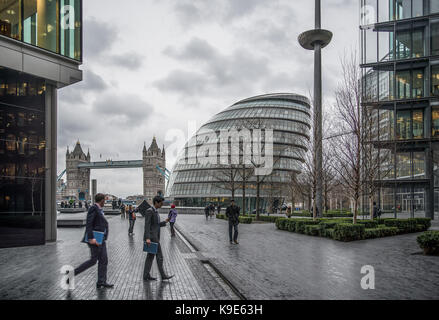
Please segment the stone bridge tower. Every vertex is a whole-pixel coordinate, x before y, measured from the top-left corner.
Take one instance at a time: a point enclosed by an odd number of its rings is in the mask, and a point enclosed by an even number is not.
[[[70,150],[67,147],[66,162],[66,169],[67,179],[66,196],[82,201],[87,200],[91,200],[90,195],[90,169],[79,169],[78,166],[79,163],[90,163],[90,152],[86,156],[82,149],[79,141],[78,141],[72,153],[68,151]]]
[[[165,179],[157,168],[157,164],[162,169],[166,168],[166,161],[165,150],[164,145],[162,150],[159,149],[155,136],[148,150],[146,148],[146,143],[143,150],[143,182],[144,196],[147,201],[152,204],[152,200],[156,195],[161,193],[164,197],[165,191]]]

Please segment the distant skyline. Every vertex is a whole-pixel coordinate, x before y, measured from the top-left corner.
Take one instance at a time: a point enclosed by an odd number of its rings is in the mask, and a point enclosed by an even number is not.
[[[129,0],[122,3],[115,0],[84,1],[84,82],[59,91],[58,172],[64,170],[67,145],[71,150],[79,139],[85,153],[90,148],[92,161],[107,160],[141,160],[144,141],[149,146],[155,135],[160,146],[178,145],[183,149],[185,141],[165,141],[168,130],[181,130],[187,135],[189,122],[195,122],[198,128],[215,114],[240,100],[251,96],[275,92],[288,92],[309,95],[313,87],[313,53],[302,49],[296,40],[300,33],[314,27],[314,1],[301,0]],[[340,80],[340,57],[358,48],[359,1],[337,0],[322,1],[322,27],[334,32],[334,40],[323,52],[323,81],[325,108],[333,104],[333,93]],[[142,194],[142,169],[92,171],[92,179],[98,179],[98,191],[123,196]],[[171,170],[178,154],[174,152],[167,152],[167,167]]]

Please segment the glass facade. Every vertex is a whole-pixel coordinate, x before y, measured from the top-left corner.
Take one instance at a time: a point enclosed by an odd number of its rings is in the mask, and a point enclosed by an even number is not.
[[[80,61],[82,60],[82,0],[0,0],[0,35],[6,36],[50,51]]]
[[[273,151],[274,155],[273,172],[260,187],[261,197],[266,200],[273,192],[273,185],[284,186],[289,183],[287,172],[300,172],[307,148],[311,126],[311,114],[309,101],[305,97],[292,94],[272,94],[246,99],[235,104],[216,115],[204,125],[186,145],[172,171],[166,195],[184,206],[202,206],[210,202],[219,202],[227,205],[231,197],[231,189],[224,177],[224,173],[230,166],[223,167],[215,156],[213,163],[205,163],[199,161],[200,151],[191,152],[191,145],[212,150],[220,150],[217,137],[220,137],[220,131],[235,129],[242,135],[242,128],[248,128],[252,145],[256,138],[254,134],[256,129],[273,130]],[[243,194],[243,176],[245,176],[246,185],[245,190],[248,210],[255,208],[255,199],[257,192],[257,177],[249,173],[244,174],[244,166],[239,172],[235,169],[236,176],[235,197],[239,203]],[[242,165],[243,150],[246,148],[241,137],[239,158]],[[252,171],[251,165],[247,165],[247,171]],[[281,197],[277,190],[277,197]]]
[[[0,67],[0,247],[9,247],[44,244],[45,240],[45,154],[46,150],[45,137],[45,81],[37,78],[6,69]]]
[[[434,209],[439,206],[434,202],[435,197],[434,180],[431,173],[434,169],[431,154],[438,144],[439,130],[439,52],[439,20],[437,16],[439,1],[435,0],[360,0],[361,6],[368,6],[367,15],[363,9],[360,29],[362,80],[362,98],[363,106],[378,111],[374,125],[377,131],[373,144],[381,159],[380,176],[376,182],[381,188],[377,196],[382,208],[393,216],[404,215],[413,216],[426,215],[432,218]]]

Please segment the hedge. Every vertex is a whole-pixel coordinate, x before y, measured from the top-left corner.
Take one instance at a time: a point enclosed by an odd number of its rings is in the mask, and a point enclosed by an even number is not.
[[[365,225],[363,224],[355,224],[340,223],[335,226],[333,234],[333,239],[340,241],[349,241],[362,240],[364,237],[365,229]]]
[[[240,216],[239,218],[239,222],[243,224],[251,224],[253,220],[251,217],[246,217]]]
[[[331,212],[327,211],[329,212],[323,214],[323,217],[326,218],[346,217],[353,217],[353,214],[351,213],[342,213],[335,211],[336,212]],[[298,217],[310,217],[308,218],[314,217],[308,212],[301,212],[303,213],[297,212],[295,212],[291,214],[291,216]]]
[[[316,224],[318,225],[306,225],[305,228],[305,234],[312,236],[320,236],[322,235],[323,227],[321,224]]]
[[[383,237],[394,236],[398,234],[398,228],[394,227],[379,227],[377,228],[366,228],[365,231],[364,235],[364,239],[370,239]]]
[[[417,242],[419,245],[424,251],[424,253],[428,255],[433,254],[439,254],[439,231],[427,231],[429,232],[424,232],[424,233],[417,237]]]

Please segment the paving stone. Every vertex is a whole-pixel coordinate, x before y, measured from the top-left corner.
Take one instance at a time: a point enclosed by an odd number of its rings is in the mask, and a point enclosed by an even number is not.
[[[89,248],[80,242],[85,228],[65,229],[58,229],[58,243],[35,247],[0,249],[0,299],[47,300],[51,299],[58,300],[157,300],[197,300],[215,298],[230,299],[219,283],[214,281],[208,272],[200,272],[201,264],[179,237],[170,237],[170,227],[162,228],[162,248],[164,256],[165,270],[170,274],[175,274],[174,278],[168,282],[155,281],[151,282],[143,282],[143,269],[146,255],[143,251],[143,230],[144,222],[143,218],[138,218],[134,230],[135,234],[132,238],[128,236],[128,221],[117,217],[107,217],[110,225],[110,234],[107,246],[109,260],[108,271],[108,281],[115,284],[115,289],[101,290],[96,290],[97,265],[76,277],[76,290],[68,291],[63,290],[60,284],[62,276],[60,270],[63,265],[71,265],[76,267],[89,258]],[[156,262],[153,263],[152,275],[159,278]],[[202,288],[203,284],[209,287]]]
[[[323,238],[313,237],[277,230],[274,223],[239,225],[239,237],[240,245],[229,245],[227,221],[217,219],[207,221],[199,216],[182,215],[178,218],[176,226],[200,251],[207,258],[233,283],[246,298],[255,299],[433,299],[439,299],[439,257],[423,256],[416,242],[417,233],[384,238],[345,243]],[[361,268],[366,265],[374,266],[376,279],[375,290],[362,290],[360,283],[362,277]],[[432,228],[438,228],[436,220]]]

